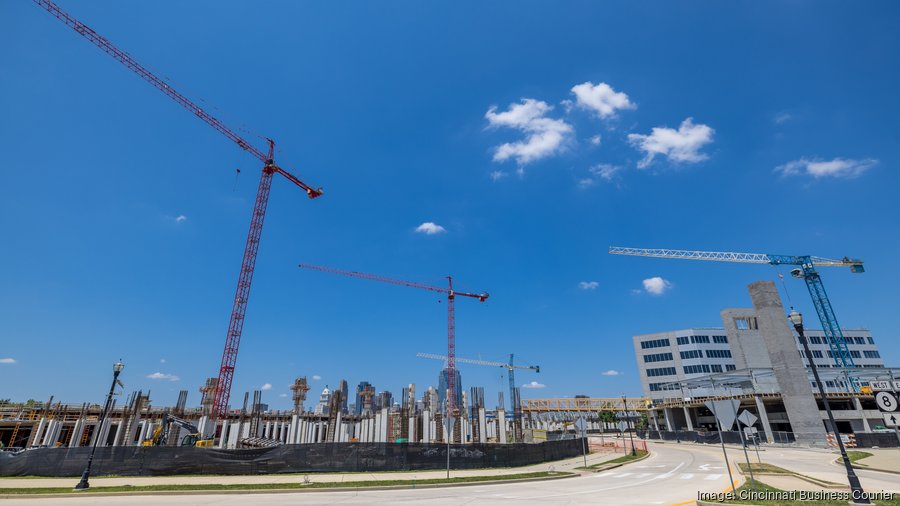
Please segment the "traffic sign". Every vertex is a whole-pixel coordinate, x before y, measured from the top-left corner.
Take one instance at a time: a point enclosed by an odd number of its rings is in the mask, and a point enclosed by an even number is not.
[[[758,418],[747,410],[743,410],[738,417],[739,421],[748,427],[753,425],[758,419]]]
[[[626,431],[629,427],[628,428],[628,423],[623,421],[620,421],[618,424],[618,429],[622,432]]]
[[[893,390],[896,392],[900,392],[900,380],[893,380],[892,383]]]
[[[885,412],[894,412],[898,410],[898,398],[893,392],[883,391],[875,392],[875,397],[876,403],[880,411]]]
[[[872,390],[878,391],[882,390],[884,391],[888,391],[892,390],[891,381],[881,380],[883,381],[871,381],[870,383]]]
[[[713,412],[719,423],[720,429],[726,431],[731,430],[735,420],[740,401],[731,399],[733,400],[725,400],[707,401],[704,403],[707,408]]]
[[[894,413],[883,413],[883,418],[887,427],[896,427],[900,426],[900,416]]]
[[[586,423],[583,417],[581,417],[576,420],[574,424],[576,428],[580,431],[584,431],[586,427]]]

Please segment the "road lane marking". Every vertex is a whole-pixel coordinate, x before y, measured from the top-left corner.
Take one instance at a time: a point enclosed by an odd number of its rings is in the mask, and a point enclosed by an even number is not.
[[[719,479],[722,475],[720,474],[708,474],[704,479],[704,480],[711,481]]]
[[[689,473],[685,473],[681,475],[680,475],[679,479],[684,480],[688,480],[693,479],[694,475],[694,474]]]

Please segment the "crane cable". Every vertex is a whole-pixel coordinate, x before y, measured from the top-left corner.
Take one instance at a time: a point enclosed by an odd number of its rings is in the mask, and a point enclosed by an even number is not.
[[[780,271],[780,265],[771,265],[776,271],[776,273],[781,282],[784,292],[789,302],[789,306],[793,308],[793,303],[791,298],[790,293],[786,284],[784,281],[784,275]]]

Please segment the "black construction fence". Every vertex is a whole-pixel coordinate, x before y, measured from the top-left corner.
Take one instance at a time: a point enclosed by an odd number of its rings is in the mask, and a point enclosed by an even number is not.
[[[447,464],[447,445],[415,443],[315,443],[252,449],[218,449],[187,447],[97,447],[92,467],[92,475],[150,476],[196,474],[248,475],[252,474],[426,470],[445,469]],[[522,466],[580,456],[582,451],[580,438],[531,444],[475,444],[450,446],[450,469],[465,469]],[[79,476],[85,468],[91,449],[83,448],[41,448],[15,452],[0,452],[0,476]]]

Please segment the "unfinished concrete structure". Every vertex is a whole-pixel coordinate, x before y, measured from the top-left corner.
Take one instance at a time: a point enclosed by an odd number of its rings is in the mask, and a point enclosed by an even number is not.
[[[874,379],[890,379],[894,372],[885,368],[871,334],[863,329],[845,329],[847,346],[858,362],[857,369],[834,368],[828,344],[822,341],[822,331],[810,330],[809,336],[813,344],[811,358],[803,355],[798,338],[788,323],[786,313],[774,283],[770,281],[759,281],[748,286],[753,308],[729,308],[721,311],[723,328],[702,328],[647,335],[634,336],[635,351],[645,393],[653,402],[650,426],[660,426],[671,431],[704,429],[716,430],[715,419],[704,403],[710,399],[733,398],[742,402],[741,406],[758,416],[756,427],[767,441],[792,442],[807,445],[823,445],[826,439],[825,412],[819,395],[813,391],[814,381],[807,365],[812,359],[819,368],[840,432],[871,432],[881,420],[872,395],[856,391],[848,380],[853,377],[860,385]]]

